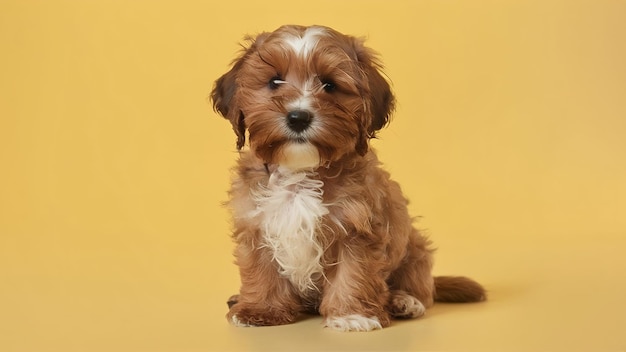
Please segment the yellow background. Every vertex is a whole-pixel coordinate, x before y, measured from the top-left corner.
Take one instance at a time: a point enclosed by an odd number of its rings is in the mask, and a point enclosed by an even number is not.
[[[0,1],[0,351],[407,350],[625,350],[626,342],[626,1],[417,1],[331,0],[303,1],[93,1]],[[235,138],[228,123],[214,114],[207,100],[213,81],[226,71],[244,34],[273,29],[284,23],[325,24],[344,32],[369,37],[368,44],[381,53],[399,101],[394,121],[373,144],[412,202],[411,210],[437,245],[436,274],[466,274],[485,284],[491,292],[489,302],[470,305],[436,305],[423,319],[396,323],[391,328],[367,334],[342,334],[323,329],[317,317],[284,327],[240,329],[227,325],[225,299],[238,289],[237,269],[232,263],[228,215],[219,204],[225,200],[230,168],[236,159]]]

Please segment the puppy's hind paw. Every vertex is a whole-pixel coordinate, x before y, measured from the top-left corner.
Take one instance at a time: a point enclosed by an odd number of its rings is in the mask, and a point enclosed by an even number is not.
[[[424,305],[416,298],[403,291],[396,291],[392,293],[387,309],[391,315],[395,318],[403,319],[407,319],[416,318],[421,316],[425,313],[426,309]]]

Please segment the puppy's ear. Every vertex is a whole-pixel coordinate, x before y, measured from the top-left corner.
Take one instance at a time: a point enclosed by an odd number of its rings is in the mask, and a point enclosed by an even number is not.
[[[245,145],[245,133],[246,129],[245,122],[245,117],[237,102],[237,94],[239,87],[238,80],[239,72],[245,60],[257,50],[258,44],[269,34],[263,33],[254,38],[252,37],[246,37],[246,41],[250,44],[246,47],[244,44],[242,53],[238,58],[234,60],[232,68],[215,82],[211,95],[214,110],[230,121],[237,136],[237,148],[240,149]]]
[[[370,92],[372,115],[372,121],[368,130],[369,137],[374,137],[377,131],[381,129],[388,124],[390,118],[395,106],[395,100],[389,84],[379,71],[379,67],[375,66],[371,66],[365,71],[368,77]]]
[[[245,145],[245,126],[243,114],[237,106],[234,99],[238,86],[236,82],[236,78],[243,59],[242,56],[235,64],[232,69],[218,79],[215,83],[211,95],[214,110],[230,121],[237,136],[237,148],[240,149]]]
[[[395,100],[390,85],[382,74],[382,66],[378,60],[375,52],[364,45],[364,40],[359,38],[352,38],[352,47],[356,56],[356,60],[363,75],[363,81],[361,85],[364,102],[367,110],[359,130],[359,137],[357,141],[356,150],[359,154],[364,155],[368,149],[368,140],[375,137],[377,131],[381,129],[388,123],[395,106]]]
[[[389,83],[382,74],[382,64],[378,61],[377,54],[372,50],[364,46],[362,39],[357,39],[354,44],[358,61],[365,76],[367,90],[365,96],[371,117],[371,121],[367,127],[367,133],[369,138],[375,137],[376,132],[381,129],[388,123],[395,106],[395,100]]]

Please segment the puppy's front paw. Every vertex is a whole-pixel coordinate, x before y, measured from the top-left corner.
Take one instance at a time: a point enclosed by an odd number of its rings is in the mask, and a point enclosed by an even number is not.
[[[233,315],[231,316],[230,317],[230,321],[229,321],[233,326],[240,327],[253,327],[256,325],[250,325],[252,324],[242,322],[237,316],[238,315]]]
[[[292,312],[280,309],[276,309],[267,307],[261,307],[254,305],[238,302],[232,306],[227,316],[228,321],[233,325],[240,327],[263,326],[267,326],[282,325],[292,323],[297,318],[297,312]]]
[[[349,315],[340,317],[327,317],[324,322],[324,326],[330,328],[334,330],[345,332],[356,331],[370,331],[378,329],[382,329],[382,325],[377,317],[371,317],[369,318],[356,314]]]

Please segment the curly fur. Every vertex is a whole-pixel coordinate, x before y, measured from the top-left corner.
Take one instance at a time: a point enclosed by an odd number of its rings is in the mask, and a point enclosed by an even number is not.
[[[241,152],[230,191],[229,205],[233,213],[236,262],[240,269],[241,283],[240,293],[229,300],[228,321],[238,326],[279,325],[293,322],[301,312],[315,312],[324,316],[325,326],[342,331],[367,331],[389,326],[392,318],[416,318],[436,300],[460,302],[482,301],[486,297],[484,289],[474,281],[463,277],[432,277],[432,251],[429,240],[414,228],[400,187],[381,166],[368,141],[386,124],[394,108],[394,99],[389,84],[380,72],[381,66],[374,53],[363,45],[363,40],[342,34],[326,27],[283,26],[275,31],[248,38],[249,43],[231,69],[216,81],[212,94],[214,108],[231,122]],[[296,129],[292,116],[294,111],[306,111]],[[250,148],[243,149],[248,139]]]

